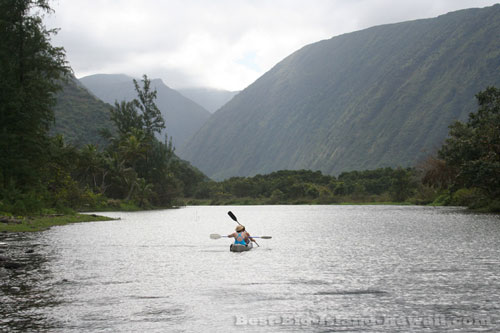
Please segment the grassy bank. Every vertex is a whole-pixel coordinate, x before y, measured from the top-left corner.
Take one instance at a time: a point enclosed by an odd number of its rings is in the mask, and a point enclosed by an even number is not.
[[[32,232],[45,230],[53,226],[64,225],[72,223],[115,220],[112,218],[90,214],[92,215],[82,214],[72,214],[70,215],[50,215],[34,216],[12,217],[2,217],[2,222],[0,222],[0,232]]]

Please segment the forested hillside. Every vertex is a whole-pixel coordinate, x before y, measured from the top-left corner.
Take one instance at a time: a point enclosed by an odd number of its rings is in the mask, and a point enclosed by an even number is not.
[[[66,142],[79,147],[88,144],[95,144],[101,147],[105,146],[106,142],[99,132],[103,128],[111,129],[113,125],[110,120],[110,105],[103,102],[94,96],[72,76],[62,83],[62,90],[57,93],[57,101],[54,107],[55,122],[51,129],[51,134],[62,134]]]
[[[488,8],[463,10],[434,18],[380,26],[339,36],[304,47],[282,61],[215,113],[191,141],[177,153],[214,179],[223,179],[233,176],[248,176],[284,169],[310,169],[333,175],[346,171],[372,169],[383,167],[412,166],[429,154],[435,152],[447,136],[449,125],[456,120],[463,120],[478,107],[474,95],[488,86],[500,86],[500,4]]]

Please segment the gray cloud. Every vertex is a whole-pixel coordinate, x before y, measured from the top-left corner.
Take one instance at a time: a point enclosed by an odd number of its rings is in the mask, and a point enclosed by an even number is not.
[[[52,4],[56,12],[45,19],[47,26],[61,28],[59,34],[53,38],[54,44],[65,47],[68,60],[78,77],[98,73],[123,73],[136,76],[146,73],[151,77],[161,77],[170,87],[203,86],[233,90],[243,89],[285,57],[304,45],[341,34],[382,24],[432,17],[463,8],[483,7],[495,4],[494,0],[301,0],[170,0],[166,1],[154,0],[131,1],[121,0],[60,0]]]

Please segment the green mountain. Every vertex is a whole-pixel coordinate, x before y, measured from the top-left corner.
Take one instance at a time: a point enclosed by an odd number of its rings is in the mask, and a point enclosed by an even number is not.
[[[82,146],[90,143],[102,146],[106,144],[105,140],[99,135],[99,129],[106,128],[112,129],[113,125],[110,120],[109,110],[110,106],[97,98],[93,95],[75,78],[71,77],[63,86],[62,90],[57,95],[57,103],[54,108],[55,118],[55,123],[51,130],[51,134],[63,134],[66,142],[70,143],[76,146]]]
[[[234,97],[239,91],[232,91],[222,90],[207,88],[185,88],[183,89],[178,89],[176,90],[186,97],[192,100],[203,107],[207,110],[212,113],[216,111]]]
[[[164,84],[160,79],[153,79],[150,84],[157,90],[157,98],[156,103],[162,114],[165,121],[166,129],[161,138],[162,141],[164,134],[171,136],[175,147],[182,147],[187,140],[203,125],[210,116],[210,113],[202,107]],[[124,100],[129,101],[137,97],[132,80],[134,78],[120,74],[116,75],[108,74],[98,74],[81,78],[80,82],[88,88],[91,92],[104,101],[113,105],[115,101],[120,101]]]
[[[500,4],[488,8],[462,10],[433,18],[380,26],[342,35],[306,46],[286,58],[235,97],[212,116],[194,137],[178,153],[213,179],[222,179],[232,176],[248,176],[284,169],[311,169],[334,175],[344,171],[372,169],[389,166],[412,166],[439,147],[447,135],[449,125],[456,120],[464,120],[469,113],[477,109],[475,94],[491,85],[500,86]]]

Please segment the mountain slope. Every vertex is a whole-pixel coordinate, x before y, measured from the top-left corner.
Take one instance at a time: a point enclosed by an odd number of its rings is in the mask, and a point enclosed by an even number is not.
[[[177,89],[181,94],[199,104],[212,113],[216,111],[234,97],[238,92],[205,88],[186,88],[184,89]]]
[[[72,77],[67,82],[62,84],[62,89],[57,95],[57,103],[54,108],[55,123],[51,130],[51,134],[63,134],[66,142],[70,143],[76,146],[82,146],[90,143],[104,146],[107,142],[99,135],[99,130],[103,128],[114,128],[110,120],[109,105],[103,102],[90,93],[76,78]]]
[[[221,179],[236,175],[247,176],[282,169],[316,169],[328,174],[337,174],[343,171],[369,169],[387,166],[410,166],[440,146],[447,134],[449,125],[456,119],[465,119],[468,113],[476,110],[475,94],[489,85],[500,85],[500,4],[489,8],[464,10],[443,15],[437,18],[385,25],[347,34],[306,46],[283,60],[215,113],[190,142],[178,153],[212,178]]]
[[[156,103],[162,114],[165,120],[166,130],[162,135],[162,138],[165,133],[173,138],[173,142],[176,147],[181,147],[205,122],[210,116],[209,112],[199,105],[185,97],[176,91],[168,87],[159,79],[153,79],[150,84],[157,90],[157,98]],[[81,78],[80,82],[84,84],[91,92],[104,101],[113,105],[115,101],[120,101],[125,100],[129,101],[137,97],[131,77],[124,75],[118,75],[98,74]]]

